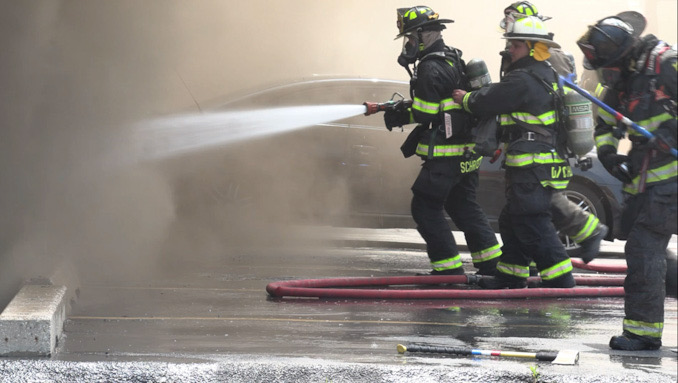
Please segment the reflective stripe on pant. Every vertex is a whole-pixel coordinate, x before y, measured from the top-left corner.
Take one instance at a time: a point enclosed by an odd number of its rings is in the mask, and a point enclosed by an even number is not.
[[[551,206],[551,211],[553,223],[556,229],[568,236],[577,243],[580,243],[591,236],[598,233],[600,230],[598,218],[592,214],[583,210],[577,205],[569,200],[563,192],[559,191],[554,191],[552,195]]]
[[[476,197],[476,191],[479,181],[478,172],[474,172],[462,175],[458,184],[454,186],[445,203],[445,210],[459,230],[463,232],[468,247],[471,253],[473,263],[475,267],[479,268],[488,263],[494,264],[502,254],[501,247],[497,240],[496,234],[489,224],[485,214],[481,207],[477,202]]]
[[[460,230],[464,232],[470,252],[477,254],[473,261],[484,262],[498,258],[501,254],[496,236],[489,224],[483,211],[476,201],[476,189],[478,185],[478,171],[462,173],[461,165],[464,161],[457,159],[446,158],[426,161],[423,165],[418,177],[412,187],[413,197],[411,206],[413,218],[417,225],[417,229],[427,244],[427,253],[432,264],[437,270],[442,264],[452,266],[459,253],[449,224],[445,216],[446,212]]]
[[[624,285],[625,293],[625,318],[623,324],[623,329],[637,335],[661,338],[664,319],[664,313],[666,262],[666,250],[672,234],[676,233],[677,210],[676,203],[676,182],[668,184],[652,186],[644,193],[630,197],[625,205],[626,209],[633,209],[634,214],[624,214],[624,219],[632,221],[625,248],[625,255],[628,268]]]
[[[499,220],[500,231],[504,245],[502,249],[503,254],[498,265],[497,270],[514,279],[525,279],[529,274],[529,263],[534,260],[543,280],[551,280],[571,273],[572,265],[551,221],[550,209],[552,189],[545,188],[537,181],[530,183],[511,183],[507,179],[507,203],[501,213]]]

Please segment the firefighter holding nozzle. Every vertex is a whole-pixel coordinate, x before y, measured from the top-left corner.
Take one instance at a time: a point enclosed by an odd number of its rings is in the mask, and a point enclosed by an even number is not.
[[[493,289],[526,287],[530,262],[534,259],[542,281],[542,287],[559,288],[575,287],[571,262],[556,232],[550,214],[552,195],[555,191],[565,189],[572,174],[569,163],[561,157],[556,149],[562,118],[564,108],[558,93],[558,75],[546,61],[550,56],[549,47],[560,48],[539,17],[523,15],[507,25],[503,37],[509,41],[509,51],[511,62],[500,82],[487,85],[475,91],[454,90],[453,95],[454,101],[462,105],[466,111],[482,116],[499,115],[501,140],[506,143],[504,163],[506,182],[506,203],[499,217],[499,227],[503,243],[502,252],[494,278],[483,278],[479,283],[480,287]]]
[[[676,147],[678,124],[676,118],[677,89],[678,85],[676,50],[653,35],[640,36],[644,23],[628,17],[628,12],[598,20],[577,42],[585,57],[584,67],[600,71],[607,91],[600,98],[604,103],[652,133],[652,140],[636,131],[618,127],[616,117],[602,109],[599,110],[595,136],[599,160],[610,173],[624,183],[625,201],[622,214],[622,239],[626,239],[625,255],[628,268],[624,285],[625,295],[625,315],[622,334],[611,338],[609,345],[612,349],[629,350],[654,350],[660,348],[664,322],[665,278],[667,268],[665,256],[671,235],[677,233],[677,160],[670,150]],[[619,140],[626,135],[633,144],[627,154],[618,153]]]
[[[403,48],[397,62],[411,75],[410,87],[411,103],[398,103],[411,107],[386,109],[384,116],[385,125],[390,130],[394,127],[414,123],[418,124],[401,148],[406,158],[415,154],[423,159],[422,168],[412,187],[411,212],[419,232],[425,241],[433,275],[448,275],[463,274],[462,261],[450,227],[445,217],[446,211],[458,228],[463,231],[475,266],[480,274],[492,274],[501,253],[500,245],[482,209],[476,201],[476,191],[479,181],[478,170],[482,157],[474,152],[471,132],[474,118],[451,99],[453,89],[470,89],[470,84],[464,73],[465,62],[461,58],[462,52],[445,44],[440,32],[454,20],[442,19],[429,7],[417,6],[398,10],[398,38],[403,38]]]

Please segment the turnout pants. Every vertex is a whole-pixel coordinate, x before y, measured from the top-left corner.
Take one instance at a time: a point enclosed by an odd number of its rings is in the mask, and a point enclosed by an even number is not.
[[[551,210],[553,223],[557,230],[565,234],[578,244],[590,237],[600,232],[599,219],[594,215],[581,209],[579,206],[569,200],[563,192],[554,190],[552,193]]]
[[[671,235],[677,233],[677,185],[675,180],[670,183],[648,187],[644,193],[628,197],[625,203],[622,219],[622,227],[629,230],[625,250],[625,255],[628,269],[624,284],[625,296],[625,318],[623,322],[623,329],[636,335],[661,339],[664,320],[664,311],[666,263],[666,251]]]
[[[551,219],[551,204],[553,189],[542,186],[537,178],[530,169],[513,169],[507,169],[506,196],[507,202],[499,217],[499,226],[503,244],[502,255],[497,267],[498,277],[510,280],[525,280],[529,275],[529,264],[533,259],[543,280],[555,282],[561,277],[571,277],[572,265],[566,252],[558,236]]]
[[[445,211],[458,228],[464,233],[475,267],[482,269],[488,268],[493,269],[502,251],[493,230],[490,226],[484,212],[476,201],[476,189],[478,185],[478,170],[465,172],[469,161],[456,157],[454,158],[438,158],[425,161],[419,174],[412,187],[413,195],[411,210],[418,231],[426,242],[428,255],[434,270],[441,271],[454,269],[462,266],[457,246],[445,215]]]

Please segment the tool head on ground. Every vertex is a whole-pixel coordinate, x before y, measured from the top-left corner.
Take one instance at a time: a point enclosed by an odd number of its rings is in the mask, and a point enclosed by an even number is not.
[[[484,350],[424,345],[406,345],[398,344],[397,349],[398,353],[403,354],[408,351],[411,352],[437,353],[457,355],[477,355],[501,357],[511,357],[535,359],[541,361],[549,361],[554,364],[574,365],[578,362],[579,356],[579,352],[575,350],[547,351],[538,352],[534,353],[492,350]]]
[[[577,44],[585,56],[583,64],[586,69],[594,70],[600,68],[610,68],[622,66],[625,58],[631,52],[633,47],[637,41],[645,25],[644,21],[641,22],[642,15],[633,17],[634,13],[625,12],[619,15],[604,18],[600,20],[594,25],[589,27],[588,31],[577,41]]]
[[[552,364],[571,365],[577,364],[579,357],[579,352],[575,350],[559,350],[556,357],[552,362]]]

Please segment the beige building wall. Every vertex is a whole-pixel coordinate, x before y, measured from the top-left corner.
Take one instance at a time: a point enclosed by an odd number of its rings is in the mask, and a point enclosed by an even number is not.
[[[244,2],[233,5],[223,1],[201,1],[199,7],[183,2],[175,3],[177,13],[175,34],[184,53],[176,66],[199,99],[205,99],[224,93],[234,93],[283,81],[326,75],[347,75],[407,80],[407,73],[395,62],[402,42],[393,38],[396,34],[396,8],[411,6],[410,2],[386,0],[347,0],[340,2],[309,0],[289,0],[282,2]],[[676,0],[670,0],[540,0],[533,2],[543,14],[553,17],[547,24],[563,48],[573,53],[580,64],[582,56],[575,42],[595,20],[627,10],[635,10],[645,14],[649,22],[646,31],[673,43],[677,42]],[[444,33],[446,42],[462,50],[467,61],[478,56],[486,61],[494,79],[498,80],[499,52],[504,45],[498,25],[504,8],[511,0],[458,1],[434,0],[427,3],[443,17],[455,20]]]
[[[168,107],[192,103],[186,87],[199,102],[219,97],[233,95],[284,82],[320,76],[357,76],[370,78],[407,79],[407,73],[395,62],[401,46],[401,40],[394,40],[396,33],[396,8],[412,6],[411,2],[387,0],[345,0],[340,2],[319,0],[260,1],[238,2],[221,0],[142,2],[120,0],[109,4],[126,4],[137,11],[118,15],[121,27],[128,23],[144,23],[154,47],[145,53],[149,57],[138,57],[139,65],[155,65],[156,75],[164,75]],[[603,17],[627,10],[635,10],[645,14],[648,20],[647,31],[673,43],[677,42],[676,0],[535,0],[535,4],[542,13],[553,18],[547,24],[560,44],[581,62],[582,56],[575,43],[590,24]],[[477,57],[485,60],[494,79],[498,80],[499,52],[504,45],[498,24],[504,8],[511,0],[452,1],[448,0],[432,0],[426,3],[443,17],[455,20],[444,33],[446,42],[462,50],[467,61]],[[95,28],[98,18],[108,17],[111,13],[99,14],[100,2],[85,2],[79,8],[92,14],[91,26]],[[95,38],[98,30],[87,31]]]

